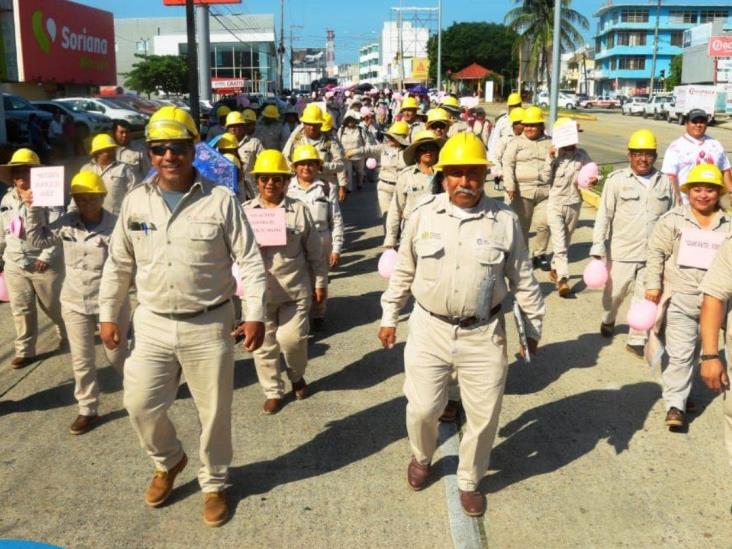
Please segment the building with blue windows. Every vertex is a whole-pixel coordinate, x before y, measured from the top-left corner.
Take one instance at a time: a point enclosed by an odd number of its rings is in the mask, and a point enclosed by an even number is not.
[[[705,1],[696,3],[692,0],[681,1],[667,0],[634,1],[621,1],[611,1],[601,7],[594,15],[598,20],[595,38],[595,70],[596,90],[598,94],[622,95],[649,94],[650,81],[654,65],[654,43],[655,29],[658,28],[658,43],[655,57],[654,90],[662,90],[664,77],[669,73],[672,57],[682,53],[684,31],[694,26],[723,19],[725,27],[732,21],[732,8],[727,0],[720,2]],[[724,1],[729,5],[721,5]]]

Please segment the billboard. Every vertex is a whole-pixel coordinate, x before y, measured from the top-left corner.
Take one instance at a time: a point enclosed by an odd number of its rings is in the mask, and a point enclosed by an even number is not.
[[[417,58],[413,58],[412,61],[411,78],[415,80],[427,80],[429,71],[429,62],[428,58],[423,58],[419,57]]]
[[[732,57],[732,35],[722,35],[720,36],[712,36],[708,44],[708,55],[711,57]]]
[[[14,0],[14,12],[18,55],[19,81],[56,81],[60,83],[94,84],[112,84],[116,82],[116,65],[114,23],[112,13],[64,0]]]
[[[326,50],[323,48],[296,48],[292,50],[292,62],[293,68],[309,69],[314,68],[324,68],[326,64]]]

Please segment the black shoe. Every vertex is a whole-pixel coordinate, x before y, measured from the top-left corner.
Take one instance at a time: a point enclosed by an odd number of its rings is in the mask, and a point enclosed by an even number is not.
[[[322,318],[314,318],[311,322],[313,331],[317,332],[321,332],[324,330],[325,326],[325,320]]]
[[[672,406],[668,411],[665,420],[665,425],[671,429],[676,428],[680,428],[684,426],[685,419],[684,412]]]
[[[600,330],[601,335],[606,338],[611,338],[613,337],[614,327],[614,323],[601,323]]]
[[[539,264],[540,269],[545,272],[550,272],[551,270],[551,265],[549,259],[547,255],[540,255],[542,256],[538,256]]]
[[[536,256],[532,257],[532,268],[535,269],[541,268],[540,267],[540,260],[539,256]]]
[[[644,346],[642,345],[633,345],[627,344],[625,348],[628,352],[634,355],[639,358],[644,358]]]

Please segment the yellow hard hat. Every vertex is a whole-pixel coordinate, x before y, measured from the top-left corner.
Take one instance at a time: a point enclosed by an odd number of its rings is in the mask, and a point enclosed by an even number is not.
[[[14,152],[9,162],[5,165],[10,167],[23,165],[36,166],[40,166],[40,160],[37,154],[32,150],[28,148],[20,148]]]
[[[280,115],[279,111],[276,105],[269,104],[263,109],[262,116],[270,119],[278,119]]]
[[[81,171],[72,178],[71,185],[71,194],[106,194],[107,190],[104,182],[101,176],[91,171]]]
[[[411,96],[403,98],[400,108],[400,112],[406,109],[418,109],[419,105],[417,99]]]
[[[323,112],[317,104],[313,103],[309,103],[305,108],[299,120],[304,124],[322,125],[324,121],[323,116]]]
[[[445,107],[457,109],[460,109],[460,104],[457,98],[451,95],[447,95],[442,99],[440,103],[439,102],[440,107]]]
[[[403,156],[405,164],[408,165],[414,164],[418,161],[417,152],[417,148],[427,143],[434,143],[439,149],[445,142],[444,138],[439,137],[431,130],[422,130],[415,134],[412,142],[404,151]]]
[[[90,154],[94,155],[95,154],[101,151],[118,147],[118,145],[114,139],[109,135],[104,133],[100,133],[94,137],[91,143],[91,147]]]
[[[701,184],[714,185],[720,187],[720,195],[725,193],[726,189],[723,182],[723,177],[722,173],[716,165],[704,163],[695,165],[688,173],[686,182],[680,186],[681,190],[686,193],[691,185],[696,184]]]
[[[279,150],[273,149],[265,149],[257,156],[254,167],[251,172],[253,175],[266,174],[276,174],[291,175],[291,171],[283,154]]]
[[[327,133],[333,129],[333,117],[327,112],[322,113],[323,122],[321,127],[321,131]]]
[[[225,125],[227,128],[232,125],[242,125],[246,123],[243,113],[236,111],[232,111],[227,115]]]
[[[193,119],[188,111],[178,107],[168,105],[161,108],[152,115],[145,129],[145,137],[146,141],[169,140],[197,140],[199,134]]]
[[[323,162],[322,161],[319,154],[317,150],[313,145],[307,144],[299,145],[294,149],[291,162],[293,165],[299,162],[310,160],[314,160],[319,162]]]
[[[228,132],[222,134],[219,140],[216,145],[219,151],[226,150],[234,150],[238,149],[238,139],[232,134]]]
[[[657,150],[657,143],[655,135],[649,129],[640,129],[631,134],[628,144],[628,149],[633,150]]]
[[[485,147],[482,142],[475,134],[468,132],[460,132],[449,138],[440,151],[439,159],[436,169],[441,169],[447,166],[478,165],[482,165],[486,166],[490,163],[487,159]]]
[[[527,124],[539,124],[544,122],[543,118],[543,114],[542,110],[538,107],[532,105],[524,109],[524,113],[521,122],[526,125]]]
[[[516,92],[512,92],[508,97],[507,100],[507,106],[511,107],[514,106],[521,106],[522,102],[522,99],[520,94]]]
[[[525,114],[525,110],[521,107],[517,107],[513,109],[508,113],[508,117],[512,124],[519,123],[521,122]]]
[[[256,112],[252,109],[245,109],[242,113],[242,117],[244,121],[243,123],[255,123],[257,120],[257,116]]]
[[[235,155],[231,153],[225,153],[223,156],[233,164],[240,170],[241,170],[241,163],[239,158]]]
[[[410,129],[409,123],[399,120],[401,121],[395,121],[389,128],[386,133],[395,135],[404,136],[408,136]]]
[[[225,116],[227,116],[230,112],[231,114],[231,109],[225,105],[220,105],[216,110],[216,114],[218,118]]]
[[[429,110],[427,113],[427,120],[426,125],[428,129],[432,123],[439,122],[443,122],[450,125],[451,120],[448,112],[440,107]]]

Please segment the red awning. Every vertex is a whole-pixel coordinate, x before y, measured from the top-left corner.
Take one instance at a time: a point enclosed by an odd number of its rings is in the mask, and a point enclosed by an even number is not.
[[[476,63],[474,63],[451,75],[451,80],[481,80],[486,78],[486,77],[493,72],[483,67]]]

